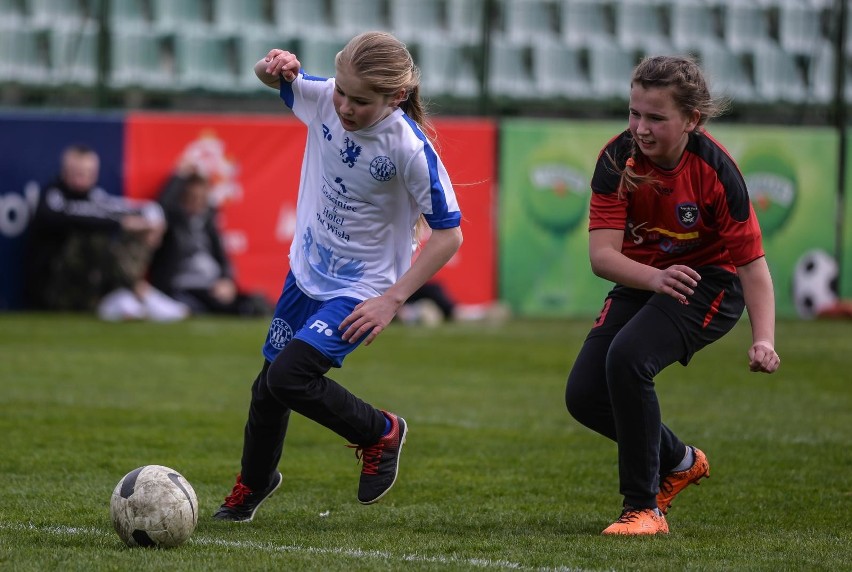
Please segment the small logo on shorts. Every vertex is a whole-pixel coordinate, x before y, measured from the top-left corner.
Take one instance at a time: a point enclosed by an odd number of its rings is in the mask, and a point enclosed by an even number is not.
[[[371,175],[377,180],[382,181],[388,181],[396,175],[396,167],[388,156],[378,156],[371,161],[370,168]]]
[[[699,213],[697,205],[694,203],[684,203],[677,205],[677,215],[681,225],[687,228],[694,226],[699,221]]]
[[[290,326],[283,320],[279,318],[276,318],[272,320],[269,331],[269,341],[272,346],[278,350],[280,350],[293,338],[293,332]]]
[[[321,333],[328,337],[332,336],[333,332],[329,325],[323,321],[319,320],[315,320],[309,327],[308,329]]]

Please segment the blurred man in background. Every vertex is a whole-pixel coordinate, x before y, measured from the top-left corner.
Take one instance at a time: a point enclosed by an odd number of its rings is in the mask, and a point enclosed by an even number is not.
[[[85,145],[77,144],[67,147],[62,153],[60,174],[40,195],[29,229],[25,297],[30,308],[39,310],[96,312],[103,320],[149,319],[157,321],[183,320],[189,313],[188,308],[158,291],[146,281],[145,277],[153,250],[158,246],[165,230],[165,220],[160,206],[151,201],[135,201],[111,195],[97,185],[100,169],[100,159],[95,150]]]

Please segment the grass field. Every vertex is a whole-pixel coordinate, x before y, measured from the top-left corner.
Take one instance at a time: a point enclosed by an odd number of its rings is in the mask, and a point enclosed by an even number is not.
[[[73,570],[242,570],[851,570],[852,559],[852,322],[781,322],[777,330],[782,369],[773,376],[748,373],[745,354],[750,337],[746,321],[720,342],[698,354],[688,368],[673,366],[657,378],[664,419],[684,440],[702,447],[710,460],[713,477],[681,494],[669,514],[670,536],[649,538],[605,538],[598,533],[620,514],[615,446],[577,424],[564,410],[564,381],[589,321],[514,321],[495,328],[457,324],[427,330],[393,325],[372,346],[356,351],[334,378],[374,404],[403,414],[411,428],[396,487],[381,503],[364,507],[356,499],[359,465],[341,438],[297,415],[292,421],[281,467],[285,483],[250,524],[221,523],[209,517],[232,486],[238,467],[250,383],[261,364],[259,353],[266,320],[194,319],[180,324],[108,324],[84,317],[0,313],[0,569],[20,571]],[[164,464],[182,472],[196,489],[202,514],[195,534],[184,546],[170,550],[128,549],[121,543],[109,520],[109,497],[123,474],[143,464]]]

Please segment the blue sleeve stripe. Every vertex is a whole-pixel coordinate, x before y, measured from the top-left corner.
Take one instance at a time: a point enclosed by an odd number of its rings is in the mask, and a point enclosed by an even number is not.
[[[280,87],[279,94],[282,100],[284,101],[288,108],[292,109],[294,102],[294,95],[292,87],[292,82],[285,81],[282,76],[280,80]]]
[[[292,87],[292,82],[287,82],[282,78],[280,81],[280,87],[279,94],[281,98],[290,109],[292,109],[294,102],[294,93]],[[304,80],[313,81],[318,81],[322,82],[327,81],[328,78],[313,76],[305,73],[303,69],[299,73]]]
[[[438,173],[438,157],[428,139],[416,123],[406,115],[402,115],[418,139],[422,141],[424,146],[424,152],[427,163],[430,181],[430,189],[432,213],[424,215],[430,228],[443,229],[459,226],[461,217],[458,211],[450,212],[446,199],[445,192]]]

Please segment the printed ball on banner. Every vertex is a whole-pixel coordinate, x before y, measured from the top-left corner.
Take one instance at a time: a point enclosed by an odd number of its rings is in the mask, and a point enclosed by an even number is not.
[[[838,279],[838,265],[834,258],[823,250],[811,250],[802,255],[796,263],[793,276],[793,292],[794,304],[800,317],[807,318],[814,318],[822,311],[838,303],[837,283]]]
[[[110,504],[110,512],[113,525],[120,538],[129,546],[172,548],[184,543],[195,530],[198,518],[198,504],[196,494],[189,482],[179,473],[171,468],[159,465],[146,465],[131,471],[120,480],[113,491]]]

